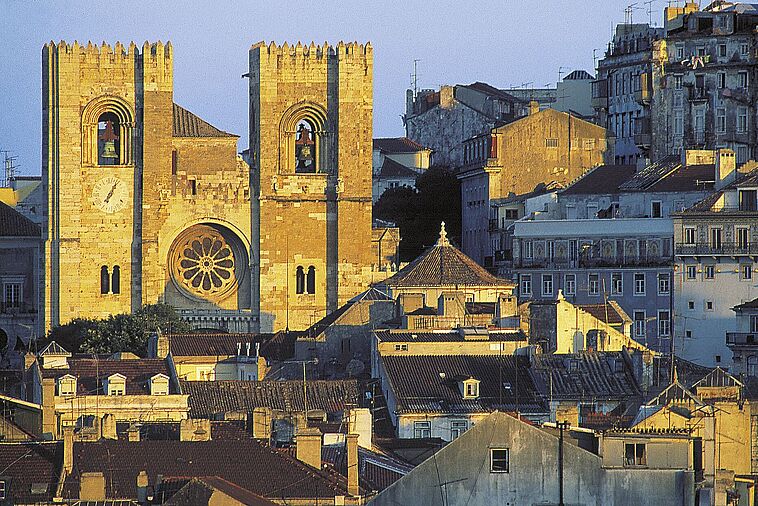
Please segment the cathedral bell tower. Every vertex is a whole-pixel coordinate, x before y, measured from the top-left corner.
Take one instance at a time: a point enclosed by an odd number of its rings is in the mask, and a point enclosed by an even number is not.
[[[47,222],[45,229],[45,285],[44,290],[45,328],[65,323],[76,317],[100,317],[116,313],[130,312],[143,304],[142,273],[143,258],[152,255],[155,248],[142,240],[141,230],[151,218],[148,212],[143,219],[142,204],[145,194],[159,191],[171,169],[172,101],[172,44],[145,44],[140,50],[133,42],[126,48],[122,44],[97,46],[49,42],[43,49],[43,181],[46,191]],[[146,178],[152,182],[147,189],[141,184]]]
[[[306,45],[267,45],[261,42],[252,46],[249,52],[251,189],[253,312],[257,314],[261,331],[306,328],[337,308],[365,288],[371,274],[371,218],[372,96],[373,51],[370,44]]]

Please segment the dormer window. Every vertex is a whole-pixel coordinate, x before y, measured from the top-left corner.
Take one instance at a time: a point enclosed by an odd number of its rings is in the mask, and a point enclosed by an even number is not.
[[[106,395],[113,396],[121,396],[125,395],[125,383],[126,377],[118,373],[116,373],[107,377],[104,382],[104,391]]]
[[[150,378],[150,395],[169,395],[169,380],[168,376],[159,373],[155,375]]]
[[[479,385],[480,381],[473,378],[469,378],[461,382],[463,397],[465,399],[477,399],[479,396]]]
[[[76,392],[77,380],[75,376],[68,374],[63,376],[58,379],[58,396],[74,396]]]

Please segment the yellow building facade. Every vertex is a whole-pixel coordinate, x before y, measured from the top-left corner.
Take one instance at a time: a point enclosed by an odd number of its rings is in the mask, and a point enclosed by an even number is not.
[[[373,272],[371,246],[372,54],[370,45],[346,44],[319,47],[254,45],[250,52],[250,132],[252,168],[236,155],[238,137],[214,127],[173,102],[173,50],[171,44],[97,46],[50,42],[43,49],[43,184],[46,190],[47,219],[44,228],[44,329],[65,323],[77,317],[100,317],[133,311],[148,303],[170,303],[197,326],[244,332],[304,328],[364,289]]]

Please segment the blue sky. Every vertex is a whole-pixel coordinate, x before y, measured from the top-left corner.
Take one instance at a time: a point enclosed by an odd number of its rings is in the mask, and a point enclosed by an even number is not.
[[[174,100],[220,128],[241,135],[239,150],[247,148],[247,82],[240,76],[246,72],[249,45],[261,40],[281,42],[370,41],[374,48],[374,137],[403,135],[402,115],[414,59],[419,59],[419,87],[483,81],[502,88],[531,81],[536,88],[557,82],[560,68],[593,70],[593,49],[605,48],[615,24],[624,21],[624,7],[631,2],[615,0],[452,1],[448,0],[389,2],[287,0],[232,2],[223,0],[174,2],[164,1],[0,0],[0,18],[3,28],[0,38],[0,148],[14,152],[23,174],[39,174],[41,159],[41,47],[49,40],[137,43],[170,40],[174,47]],[[654,20],[660,20],[664,0],[653,2]],[[648,16],[643,9],[634,11],[635,22],[647,21]]]

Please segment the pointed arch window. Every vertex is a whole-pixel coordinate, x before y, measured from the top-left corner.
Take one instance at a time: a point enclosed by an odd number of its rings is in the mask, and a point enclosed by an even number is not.
[[[326,173],[330,172],[330,144],[333,140],[327,128],[327,112],[321,105],[309,102],[299,102],[284,112],[280,125],[279,166],[280,173],[289,174],[305,174]]]
[[[315,283],[316,271],[314,266],[309,266],[307,274],[307,294],[315,294]]]
[[[100,271],[100,294],[108,294],[110,290],[110,279],[109,270],[107,266],[103,265]]]
[[[305,275],[304,270],[302,266],[298,266],[296,270],[296,293],[301,294],[305,293]]]
[[[132,144],[133,120],[132,106],[120,98],[111,96],[103,96],[95,99],[86,106],[82,114],[82,161],[83,165],[104,166],[124,166],[133,164],[133,148]]]
[[[120,266],[116,265],[113,269],[111,277],[111,293],[116,294],[120,294]]]

